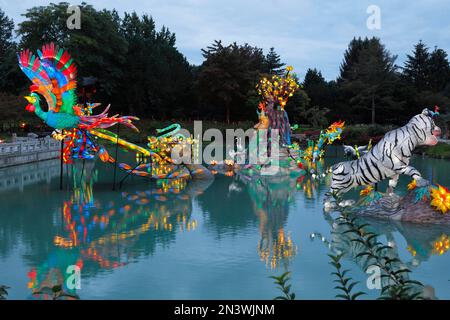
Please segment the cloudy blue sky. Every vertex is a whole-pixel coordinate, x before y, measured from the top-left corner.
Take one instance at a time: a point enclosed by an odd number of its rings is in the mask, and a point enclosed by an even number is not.
[[[450,0],[419,0],[415,1],[383,0],[315,0],[229,0],[225,1],[213,0],[129,0],[125,1],[113,0],[92,0],[87,2],[98,8],[116,8],[120,13],[133,11],[153,15],[158,27],[166,24],[177,36],[177,46],[193,65],[202,63],[201,49],[212,43],[216,39],[221,39],[225,43],[235,41],[261,47],[266,51],[273,46],[281,55],[284,62],[293,65],[299,76],[303,75],[307,68],[318,68],[328,80],[336,79],[344,51],[352,37],[379,36],[390,51],[398,56],[397,64],[401,64],[420,38],[430,47],[438,46],[450,53]],[[31,6],[48,4],[50,1],[32,0],[0,0],[0,7],[17,22],[22,21],[21,13]],[[381,30],[369,30],[365,24],[369,16],[366,12],[369,5],[377,5],[381,11]],[[70,3],[77,5],[78,1]]]

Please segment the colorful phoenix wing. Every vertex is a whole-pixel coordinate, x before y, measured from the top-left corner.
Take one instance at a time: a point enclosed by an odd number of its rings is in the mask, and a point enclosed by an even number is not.
[[[72,58],[67,51],[59,48],[52,43],[42,46],[42,50],[38,50],[39,58],[32,54],[28,49],[20,53],[18,57],[20,67],[33,84],[30,88],[32,92],[36,92],[44,97],[47,103],[49,110],[58,113],[63,113],[74,114],[74,107],[76,104],[76,74],[77,70]]]

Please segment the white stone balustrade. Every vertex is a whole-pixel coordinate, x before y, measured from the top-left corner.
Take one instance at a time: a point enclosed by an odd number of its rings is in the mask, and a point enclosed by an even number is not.
[[[0,143],[0,168],[44,160],[58,158],[60,154],[61,143],[48,136],[43,138],[25,138],[13,137],[13,141],[10,143]]]

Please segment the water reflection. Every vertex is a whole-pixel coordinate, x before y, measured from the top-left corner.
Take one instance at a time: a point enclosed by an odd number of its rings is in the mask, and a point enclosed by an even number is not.
[[[59,191],[59,164],[53,164],[53,179],[36,179],[21,188],[17,185],[2,191],[0,205],[0,263],[11,257],[13,252],[18,252],[20,263],[13,264],[27,267],[21,274],[28,277],[28,295],[32,298],[52,298],[44,295],[33,297],[32,293],[43,288],[62,284],[66,292],[76,292],[66,286],[69,275],[66,271],[68,266],[75,265],[81,269],[83,280],[94,282],[101,275],[119,274],[126,265],[130,269],[139,262],[150,263],[166,282],[167,291],[176,292],[181,276],[171,282],[167,262],[179,262],[196,268],[185,268],[181,272],[187,293],[183,297],[198,297],[201,290],[210,292],[212,297],[233,297],[243,283],[253,288],[247,289],[249,299],[252,293],[262,291],[260,285],[266,281],[269,287],[266,299],[271,297],[269,275],[279,274],[279,269],[291,270],[294,276],[301,275],[311,262],[324,267],[312,274],[319,279],[328,272],[328,258],[324,249],[320,257],[309,243],[299,242],[317,228],[322,233],[317,235],[332,252],[345,252],[347,259],[356,263],[361,270],[365,270],[365,261],[356,255],[362,251],[346,238],[347,234],[335,226],[332,216],[322,214],[322,196],[327,189],[328,175],[316,174],[327,170],[314,167],[315,177],[311,174],[299,178],[279,177],[248,177],[238,174],[229,177],[217,175],[214,180],[161,180],[151,184],[128,180],[122,191],[111,192],[110,172],[102,167],[97,170],[93,162],[86,161],[69,166],[65,180],[70,186],[66,191]],[[450,227],[408,224],[371,218],[360,222],[369,223],[370,229],[379,235],[378,239],[393,246],[394,257],[400,257],[411,270],[419,270],[423,262],[443,258],[448,255]],[[39,173],[36,166],[9,172],[0,169],[0,176],[19,181],[24,174]],[[213,280],[227,287],[227,295],[222,295],[210,286]],[[107,298],[121,298],[117,292],[102,292],[99,296]],[[324,277],[321,287],[333,288],[332,281]],[[138,293],[134,296],[148,297],[148,292],[129,286]],[[93,297],[92,293],[87,290],[77,292],[83,298]],[[152,283],[157,282],[144,272],[138,275]],[[240,273],[252,278],[247,282],[238,279]],[[3,280],[0,282],[15,288],[16,284]],[[163,297],[181,297],[163,292]],[[171,256],[169,261],[163,253],[165,249]],[[190,253],[182,257],[184,250]],[[177,253],[180,257],[172,258]]]
[[[448,252],[450,245],[450,226],[438,225],[427,225],[407,223],[389,220],[363,217],[357,218],[357,225],[364,226],[365,232],[371,232],[377,236],[373,239],[373,243],[381,243],[381,246],[385,245],[382,250],[377,252],[386,261],[390,260],[389,267],[396,272],[406,269],[414,271],[424,262],[430,260],[432,256],[439,256]],[[326,247],[335,255],[342,255],[347,259],[355,263],[364,272],[374,264],[374,260],[366,253],[369,247],[356,239],[353,232],[349,232],[349,220],[340,220],[328,214],[324,214],[324,219],[329,223],[331,230],[331,235],[330,239],[319,233],[312,233],[310,237],[313,241],[316,239],[323,242]],[[425,283],[423,288],[419,287],[412,290],[422,290],[423,297],[430,299],[435,299],[434,287]],[[406,280],[414,277],[414,273],[411,274],[402,272],[401,276]],[[383,287],[389,284],[389,278],[381,278]],[[406,242],[406,250],[402,251],[403,242]],[[409,253],[405,256],[404,251]]]
[[[409,255],[405,260],[409,267],[417,267],[422,263],[429,260],[432,256],[439,256],[448,252],[450,243],[449,239],[450,231],[450,226],[442,225],[426,225],[410,223],[404,223],[396,221],[387,221],[379,219],[369,218],[365,218],[363,221],[370,224],[371,228],[377,233],[385,237],[390,244],[395,247],[399,246],[398,241],[394,235],[397,233],[402,236],[399,238],[407,243],[406,244]]]
[[[69,293],[77,291],[69,287],[67,281],[71,274],[66,272],[67,266],[76,265],[81,269],[84,277],[92,276],[103,271],[119,268],[135,261],[142,255],[152,255],[157,244],[169,244],[174,241],[176,232],[193,231],[197,226],[197,220],[191,219],[192,207],[192,198],[202,193],[211,183],[203,181],[187,184],[185,180],[161,180],[146,191],[122,192],[119,200],[113,200],[100,192],[94,199],[93,187],[98,177],[98,173],[91,162],[87,161],[82,163],[78,162],[72,166],[69,176],[73,186],[69,199],[64,201],[62,207],[56,211],[62,212],[61,220],[55,231],[51,247],[46,254],[41,254],[32,260],[33,267],[28,274],[29,280],[28,287],[34,292],[60,284]],[[40,298],[51,298],[47,295],[39,295]]]
[[[251,179],[244,176],[240,176],[246,187],[248,193],[250,197],[253,209],[259,220],[259,225],[260,239],[258,243],[258,254],[261,260],[273,269],[277,268],[281,263],[286,270],[291,259],[297,254],[297,245],[293,243],[290,232],[285,230],[289,213],[290,207],[294,200],[294,195],[297,181],[288,177],[262,177]]]
[[[49,184],[52,178],[59,176],[60,173],[59,162],[58,158],[49,160],[25,164],[18,166],[4,168],[0,170],[0,192],[18,190],[22,192],[25,186],[43,183]]]

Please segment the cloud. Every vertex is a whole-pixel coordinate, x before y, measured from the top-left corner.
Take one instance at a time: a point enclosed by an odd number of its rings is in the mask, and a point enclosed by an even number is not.
[[[435,0],[412,2],[385,0],[364,0],[360,1],[346,0],[337,1],[289,0],[231,0],[227,1],[207,0],[156,0],[146,1],[92,0],[88,2],[98,8],[116,8],[120,13],[135,11],[140,14],[153,15],[158,27],[166,26],[177,35],[177,46],[191,63],[198,64],[202,62],[201,50],[217,39],[227,43],[235,41],[261,47],[266,51],[273,46],[281,54],[284,61],[294,67],[301,76],[310,67],[315,67],[321,70],[324,76],[330,80],[337,77],[344,50],[353,37],[378,36],[393,54],[399,54],[398,63],[402,63],[415,44],[421,39],[431,47],[437,46],[449,51],[448,35],[450,30],[450,22],[447,17],[450,7],[450,2]],[[17,23],[24,19],[19,15],[29,8],[36,5],[46,5],[49,1],[27,0],[16,2],[2,0],[1,6]],[[366,28],[367,7],[372,4],[381,7],[381,30],[370,30]]]

